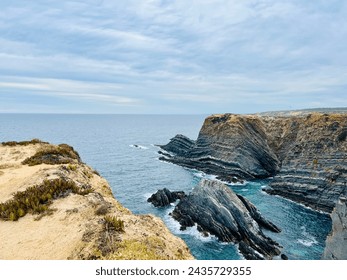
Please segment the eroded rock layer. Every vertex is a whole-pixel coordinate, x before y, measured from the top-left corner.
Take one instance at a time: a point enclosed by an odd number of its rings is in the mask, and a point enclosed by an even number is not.
[[[186,197],[182,198],[173,211],[172,216],[181,223],[182,229],[193,226],[197,224],[200,230],[215,235],[220,241],[238,243],[240,251],[246,259],[270,259],[274,256],[280,254],[279,245],[274,241],[263,234],[261,227],[268,229],[275,232],[280,232],[280,229],[264,218],[251,202],[244,198],[235,194],[229,187],[217,181],[202,180],[198,186]]]
[[[191,140],[184,136],[178,135],[161,148],[171,154],[163,154],[160,159],[191,168],[197,169],[209,174],[216,174],[221,180],[232,181],[247,179],[264,178],[273,177],[267,192],[285,197],[308,206],[314,209],[331,212],[339,196],[347,194],[347,113],[325,113],[311,112],[303,114],[297,113],[291,114],[236,115],[232,114],[214,115],[206,118],[196,141]]]

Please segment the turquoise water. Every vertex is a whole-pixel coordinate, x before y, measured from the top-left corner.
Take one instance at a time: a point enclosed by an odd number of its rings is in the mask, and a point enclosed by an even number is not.
[[[194,255],[198,259],[240,259],[236,246],[229,244],[220,243],[213,237],[202,237],[194,227],[183,232],[179,230],[179,225],[169,215],[174,206],[158,210],[146,202],[147,198],[159,189],[166,187],[172,190],[182,190],[188,193],[205,175],[198,171],[190,170],[168,163],[159,161],[156,144],[165,144],[174,136],[179,133],[195,139],[206,116],[200,115],[54,115],[34,115],[0,114],[0,141],[18,141],[37,138],[54,143],[69,143],[80,153],[82,160],[98,170],[100,174],[108,180],[115,196],[122,204],[134,212],[139,214],[152,213],[162,218],[172,232],[184,239]],[[262,187],[266,186],[267,181],[256,181],[243,184],[230,186],[235,192],[243,195],[256,205],[263,215],[281,228],[282,232],[278,234],[266,232],[269,236],[277,241],[284,247],[283,252],[291,259],[319,259],[323,251],[325,239],[331,228],[331,222],[329,216],[311,210],[282,198],[268,195],[262,191]]]

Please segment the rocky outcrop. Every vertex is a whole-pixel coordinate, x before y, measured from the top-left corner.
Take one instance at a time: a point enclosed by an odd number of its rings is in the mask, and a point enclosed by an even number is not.
[[[315,209],[327,212],[331,212],[337,200],[340,195],[347,195],[347,140],[347,113],[296,112],[291,114],[233,115],[235,114],[213,115],[206,118],[196,141],[190,140],[180,135],[173,138],[169,144],[160,147],[171,155],[162,155],[160,159],[186,167],[200,170],[208,174],[215,174],[220,179],[230,182],[243,179],[252,179],[273,177],[269,188],[265,189],[268,193],[282,196]]]
[[[275,225],[263,218],[254,205],[245,198],[237,195],[229,188],[225,185],[217,181],[212,181],[203,179],[197,187],[186,197],[181,199],[172,213],[172,217],[179,221],[182,229],[193,226],[197,224],[200,231],[207,232],[216,236],[220,241],[238,243],[240,251],[246,259],[270,259],[274,256],[280,254],[279,244],[264,235],[260,228],[263,227],[276,232],[281,231]]]
[[[160,219],[151,215],[135,215],[119,203],[114,197],[107,181],[86,164],[82,163],[76,151],[68,145],[54,145],[36,140],[21,142],[7,142],[0,145],[0,259],[39,259],[124,259],[128,260],[141,259],[194,259],[185,242],[171,233]]]
[[[167,206],[174,202],[178,199],[180,199],[186,196],[184,192],[182,191],[176,191],[172,192],[166,188],[159,190],[149,198],[146,201],[151,203],[156,207],[162,207]]]
[[[338,201],[331,215],[332,221],[332,230],[328,237],[327,237],[325,250],[322,259],[333,260],[347,260],[347,197],[341,196]]]

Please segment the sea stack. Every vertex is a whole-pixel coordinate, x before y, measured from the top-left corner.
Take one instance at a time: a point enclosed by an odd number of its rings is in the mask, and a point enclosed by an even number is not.
[[[215,235],[221,242],[230,242],[238,244],[240,251],[246,259],[271,259],[275,256],[280,254],[280,246],[274,241],[263,234],[261,227],[276,232],[280,232],[280,229],[263,217],[253,204],[243,197],[235,194],[231,189],[221,182],[208,180],[203,179],[193,190],[188,196],[181,199],[172,213],[172,217],[178,221],[181,225],[181,229],[197,225],[201,232]]]

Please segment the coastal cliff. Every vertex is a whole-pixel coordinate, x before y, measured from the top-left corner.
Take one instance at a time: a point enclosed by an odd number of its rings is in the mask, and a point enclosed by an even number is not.
[[[134,215],[114,198],[110,187],[106,180],[90,167],[82,162],[77,152],[71,147],[65,144],[53,145],[37,140],[19,142],[8,142],[0,144],[0,259],[153,259],[194,259],[187,246],[180,238],[173,236],[160,219],[151,215]]]
[[[239,115],[231,114],[213,115],[206,118],[196,141],[190,139],[182,135],[177,135],[166,145],[159,146],[162,148],[160,159],[186,167],[200,170],[208,174],[213,174],[223,181],[233,182],[263,178],[272,178],[266,191],[271,194],[279,195],[321,211],[332,212],[338,198],[342,195],[347,195],[347,114],[345,110],[341,112],[299,112],[283,114],[275,114]]]

